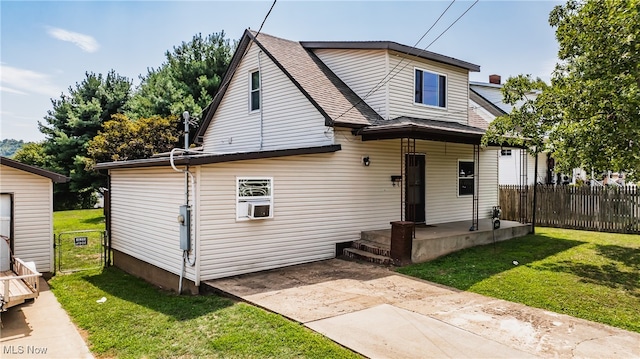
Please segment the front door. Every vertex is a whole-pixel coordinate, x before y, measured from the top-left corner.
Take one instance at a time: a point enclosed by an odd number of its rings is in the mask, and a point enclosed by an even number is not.
[[[406,193],[405,210],[405,220],[417,223],[425,223],[426,219],[425,212],[426,201],[425,178],[425,156],[416,154],[407,154],[405,160],[406,165],[405,167],[406,171],[405,175],[406,181],[405,189]]]

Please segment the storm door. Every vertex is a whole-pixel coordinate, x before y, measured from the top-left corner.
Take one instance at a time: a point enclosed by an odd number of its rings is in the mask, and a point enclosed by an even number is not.
[[[426,197],[425,182],[425,155],[415,154],[407,154],[405,158],[406,164],[405,169],[406,171],[405,176],[406,180],[405,189],[406,193],[405,208],[405,220],[417,223],[425,223],[426,218],[425,215]]]

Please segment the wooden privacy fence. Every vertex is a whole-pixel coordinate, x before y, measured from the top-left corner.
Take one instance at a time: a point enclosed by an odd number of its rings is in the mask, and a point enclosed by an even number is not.
[[[537,185],[537,200],[536,225],[551,227],[598,231],[621,233],[631,233],[640,234],[640,190],[635,187],[594,187],[584,186],[580,187],[570,186]],[[499,187],[500,203],[503,219],[517,221],[521,220],[520,207],[521,189],[526,191],[526,217],[528,222],[532,222],[533,196],[533,186],[520,186],[504,185]]]

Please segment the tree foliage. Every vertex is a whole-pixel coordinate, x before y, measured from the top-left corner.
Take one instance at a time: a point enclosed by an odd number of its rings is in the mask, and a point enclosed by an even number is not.
[[[508,79],[501,89],[503,96],[503,102],[511,105],[513,109],[511,113],[498,117],[491,122],[489,129],[483,139],[484,144],[497,143],[526,148],[533,153],[539,153],[545,150],[547,144],[545,139],[554,124],[541,115],[545,101],[545,92],[548,88],[547,84],[539,78],[534,80],[530,75],[519,75]]]
[[[101,74],[86,73],[86,77],[81,83],[69,88],[69,94],[62,94],[60,99],[52,99],[53,108],[45,118],[47,124],[39,123],[40,131],[47,136],[43,144],[44,152],[48,158],[47,168],[72,178],[69,183],[56,185],[54,193],[54,209],[66,209],[89,206],[92,198],[92,194],[97,188],[106,186],[106,178],[92,170],[87,155],[87,143],[97,135],[104,122],[110,119],[112,115],[122,112],[125,104],[130,97],[131,87],[131,82],[128,78],[120,76],[112,70],[105,77]]]
[[[548,135],[557,165],[562,172],[576,167],[602,172],[607,170],[624,171],[637,177],[640,173],[640,0],[590,0],[582,1],[570,0],[566,4],[555,7],[549,18],[549,22],[556,30],[556,38],[559,44],[558,56],[560,61],[556,66],[551,83],[536,100],[528,117],[530,126],[541,126],[540,130]],[[490,135],[505,135],[518,131],[517,120],[510,125],[500,122],[490,126]]]
[[[134,121],[122,114],[117,114],[103,124],[102,129],[88,144],[88,153],[94,162],[103,162],[129,160],[147,158],[156,153],[170,151],[178,140],[180,134],[174,132],[179,120],[178,116],[141,118]]]
[[[44,146],[42,142],[30,142],[21,147],[14,155],[14,159],[19,162],[35,166],[42,168],[46,168],[50,167],[51,158],[45,152]]]
[[[21,147],[25,145],[24,141],[22,140],[8,139],[3,139],[0,143],[0,156],[8,157],[12,157]]]
[[[193,114],[200,114],[208,105],[220,86],[222,77],[228,67],[234,48],[226,38],[224,31],[203,37],[202,34],[195,35],[191,41],[182,44],[165,53],[166,61],[157,69],[148,69],[147,75],[141,77],[141,84],[128,104],[128,114],[131,118],[159,116],[163,117],[180,114],[186,110]]]

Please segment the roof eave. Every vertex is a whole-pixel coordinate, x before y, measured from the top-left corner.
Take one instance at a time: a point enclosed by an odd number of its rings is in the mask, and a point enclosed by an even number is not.
[[[1,157],[0,163],[9,167],[27,172],[44,177],[51,179],[55,183],[65,183],[70,181],[70,178],[60,174],[37,167],[25,164],[5,157]]]
[[[458,67],[474,72],[480,72],[480,66],[475,64],[436,53],[390,41],[366,41],[362,42],[354,41],[301,41],[302,46],[309,49],[351,49],[374,50],[391,50],[401,52],[409,55]]]
[[[406,125],[389,127],[373,127],[365,128],[359,131],[363,141],[408,138],[444,142],[468,144],[473,144],[480,145],[483,134],[477,133],[471,133],[439,129],[427,128],[411,124]]]
[[[497,117],[508,114],[505,111],[498,107],[495,103],[491,102],[483,96],[481,95],[470,87],[469,98],[473,101],[477,103],[483,108],[485,109],[494,116]]]
[[[226,162],[272,158],[300,155],[318,154],[336,152],[341,150],[341,145],[331,145],[311,147],[288,149],[275,150],[251,152],[242,152],[225,154],[213,155],[182,156],[174,158],[174,165],[202,165]],[[94,168],[100,170],[153,167],[164,166],[170,166],[170,159],[165,157],[160,158],[153,158],[137,160],[102,163],[97,164]]]
[[[231,80],[237,68],[241,62],[245,52],[247,49],[251,39],[249,30],[245,30],[227,69],[221,81],[222,86],[218,90],[214,96],[213,100],[207,108],[205,117],[198,130],[196,133],[194,141],[197,144],[202,144],[204,135],[209,126],[211,121],[221,102],[230,84]]]

